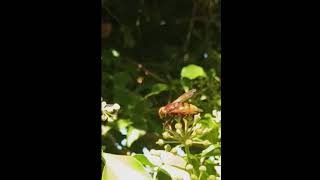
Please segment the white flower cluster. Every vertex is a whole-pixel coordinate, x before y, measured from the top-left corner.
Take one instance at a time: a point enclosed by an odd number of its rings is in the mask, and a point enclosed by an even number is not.
[[[117,111],[120,109],[120,105],[116,103],[114,104],[108,104],[104,101],[100,104],[102,105],[101,107],[102,111],[106,111],[110,113]]]
[[[114,104],[107,104],[104,100],[103,102],[103,98],[101,98],[101,108],[102,114],[101,118],[103,122],[104,121],[108,120],[110,122],[114,121],[115,118],[116,120],[117,113],[120,108],[120,105],[116,103]]]
[[[217,122],[221,122],[221,111],[213,110],[212,113],[213,117],[214,115],[214,120]]]

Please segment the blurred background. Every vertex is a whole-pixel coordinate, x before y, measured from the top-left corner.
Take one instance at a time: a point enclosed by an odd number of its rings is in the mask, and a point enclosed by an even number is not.
[[[117,121],[108,123],[102,122],[105,131],[102,138],[103,151],[116,154],[141,153],[143,147],[161,149],[155,142],[160,138],[162,131],[162,122],[158,115],[158,109],[175,99],[188,90],[195,88],[198,92],[189,102],[203,109],[205,113],[210,113],[214,110],[220,110],[221,106],[221,30],[220,11],[221,0],[124,0],[102,0],[102,97],[108,104],[118,103],[121,107],[118,113]]]

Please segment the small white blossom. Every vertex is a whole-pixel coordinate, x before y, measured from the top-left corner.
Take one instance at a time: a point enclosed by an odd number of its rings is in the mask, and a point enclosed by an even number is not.
[[[196,121],[200,119],[201,119],[200,113],[195,115],[194,116],[194,120]]]
[[[221,166],[215,166],[215,169],[218,175],[221,177]]]
[[[110,112],[110,113],[114,111],[114,110],[113,106],[107,106],[109,105],[105,106],[105,110],[108,112]]]
[[[103,121],[107,120],[107,116],[103,114],[101,117],[102,121]]]
[[[120,105],[116,103],[112,106],[114,110],[119,110],[120,109]]]
[[[214,117],[214,120],[217,122],[221,122],[221,111],[213,110],[212,113]]]
[[[102,101],[101,105],[101,109],[104,110],[105,110],[105,109],[107,105],[108,104],[104,101]]]

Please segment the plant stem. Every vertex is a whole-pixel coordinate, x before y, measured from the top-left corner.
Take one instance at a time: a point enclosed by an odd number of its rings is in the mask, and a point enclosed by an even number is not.
[[[200,172],[199,179],[200,180],[201,180],[201,179],[203,172]]]
[[[185,146],[185,150],[187,155],[188,163],[191,163],[191,157],[190,159],[191,152],[190,154],[189,146]]]

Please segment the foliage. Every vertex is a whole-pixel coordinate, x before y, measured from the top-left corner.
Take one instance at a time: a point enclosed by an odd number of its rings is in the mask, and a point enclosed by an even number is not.
[[[201,164],[207,168],[202,174],[202,178],[212,178],[219,176],[220,146],[220,134],[221,84],[220,4],[221,0],[204,0],[182,1],[172,0],[154,1],[146,1],[102,0],[102,95],[107,102],[102,102],[102,140],[103,152],[110,154],[125,155],[136,158],[154,178],[163,179],[179,174],[186,179],[185,172],[190,179],[193,174],[199,177]],[[163,126],[163,121],[158,116],[158,111],[160,107],[165,105],[190,89],[197,89],[197,93],[188,102],[195,105],[204,110],[201,115],[191,119],[187,127],[192,131],[187,138],[191,138],[192,144],[187,150],[191,152],[186,156],[185,142],[181,139],[164,139],[163,132],[176,133],[175,123],[171,124],[171,130]],[[192,164],[193,168],[192,172],[181,166],[168,163],[165,158],[173,156],[177,159],[181,158],[188,164]],[[163,139],[163,146],[158,145],[159,139]],[[169,140],[178,142],[166,144]],[[183,119],[180,124],[185,125]],[[161,166],[156,162],[163,162]],[[110,105],[106,103],[118,103]],[[106,167],[104,162],[102,168]]]
[[[146,180],[150,179],[150,176],[139,161],[137,161],[134,157],[128,156],[119,155],[115,155],[107,153],[102,153],[103,160],[106,162],[103,171],[102,176],[102,180],[106,180],[110,179],[114,180],[129,179],[133,179]]]

